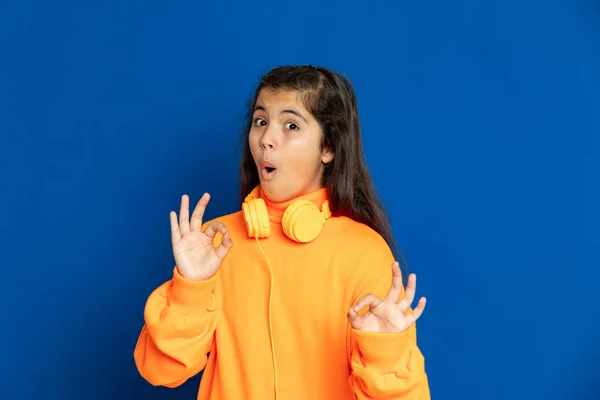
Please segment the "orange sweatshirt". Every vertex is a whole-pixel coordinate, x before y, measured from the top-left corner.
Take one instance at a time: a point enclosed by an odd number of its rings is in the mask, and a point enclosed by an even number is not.
[[[373,293],[383,300],[391,287],[393,255],[383,238],[370,228],[345,217],[330,217],[315,240],[306,244],[296,243],[283,234],[280,220],[288,203],[275,204],[266,200],[271,227],[271,237],[262,239],[249,238],[241,211],[217,219],[226,225],[233,241],[233,247],[214,276],[206,281],[194,281],[183,278],[174,268],[173,278],[156,289],[148,298],[144,313],[145,321],[134,352],[136,365],[141,375],[151,384],[176,387],[203,370],[198,400],[306,400],[431,399],[423,357],[416,343],[416,329],[414,324],[404,333],[376,333],[353,330],[347,319],[348,309],[365,294]],[[326,198],[326,188],[304,196],[320,207]],[[214,240],[218,246],[221,235]]]

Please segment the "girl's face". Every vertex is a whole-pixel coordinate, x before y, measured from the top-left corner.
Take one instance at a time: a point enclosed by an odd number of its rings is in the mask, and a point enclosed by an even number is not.
[[[325,149],[320,149],[322,130],[315,118],[304,108],[299,92],[291,90],[274,91],[269,89],[261,89],[254,109],[252,126],[249,135],[249,146],[259,173],[261,187],[270,201],[283,202],[322,188],[322,176],[325,165],[333,160],[333,153]]]

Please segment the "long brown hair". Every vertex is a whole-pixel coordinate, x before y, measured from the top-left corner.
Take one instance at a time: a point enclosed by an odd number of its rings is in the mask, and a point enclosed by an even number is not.
[[[256,88],[249,105],[242,136],[243,148],[240,170],[240,195],[242,201],[259,183],[258,171],[251,154],[248,141],[248,135],[251,127],[254,108],[260,91],[265,88],[276,90],[296,90],[302,94],[305,107],[317,120],[323,132],[321,147],[334,151],[334,159],[326,167],[323,174],[322,185],[327,188],[331,211],[334,216],[345,216],[367,225],[379,233],[386,241],[398,261],[407,268],[406,261],[396,245],[387,212],[375,189],[363,150],[362,138],[355,92],[349,79],[326,68],[307,65],[280,66],[264,75]]]

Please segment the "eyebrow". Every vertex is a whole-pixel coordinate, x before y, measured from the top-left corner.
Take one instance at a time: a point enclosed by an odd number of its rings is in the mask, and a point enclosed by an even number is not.
[[[295,115],[303,120],[307,123],[309,123],[308,122],[304,116],[299,112],[293,109],[285,109],[280,112],[280,116],[282,114],[286,114],[286,113]],[[262,106],[256,106],[254,110],[255,111],[259,110],[264,111],[266,111],[264,107]]]

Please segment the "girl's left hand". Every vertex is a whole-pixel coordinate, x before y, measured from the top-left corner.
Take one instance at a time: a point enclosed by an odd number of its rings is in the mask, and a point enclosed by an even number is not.
[[[405,315],[414,300],[416,287],[416,274],[410,274],[404,298],[399,302],[402,284],[401,279],[401,274],[398,262],[394,262],[392,266],[393,271],[392,286],[386,298],[382,300],[372,293],[366,295],[357,302],[354,307],[349,309],[348,316],[349,322],[354,329],[372,332],[404,332],[419,318],[424,310],[426,302],[426,298],[422,297],[419,301],[416,308],[409,314]],[[360,316],[357,312],[367,306],[370,308],[364,316]]]

